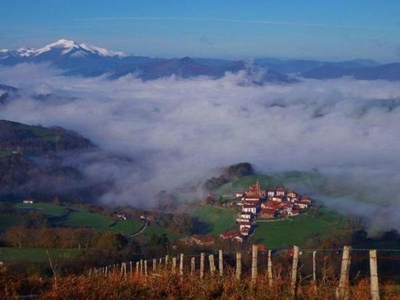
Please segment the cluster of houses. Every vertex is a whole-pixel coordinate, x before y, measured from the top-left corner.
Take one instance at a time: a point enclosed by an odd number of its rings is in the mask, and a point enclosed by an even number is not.
[[[221,238],[226,239],[233,239],[239,241],[243,241],[243,237],[247,237],[253,230],[253,223],[256,218],[272,218],[280,216],[294,216],[298,215],[308,208],[312,203],[312,199],[306,196],[304,197],[292,190],[287,190],[282,187],[266,190],[261,189],[259,182],[256,182],[256,184],[249,187],[249,189],[245,192],[240,192],[236,193],[236,197],[242,200],[237,204],[241,207],[241,211],[238,215],[237,220],[239,224],[239,232],[232,232],[221,235]]]

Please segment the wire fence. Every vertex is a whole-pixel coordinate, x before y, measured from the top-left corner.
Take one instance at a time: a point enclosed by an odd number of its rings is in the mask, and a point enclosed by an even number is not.
[[[165,273],[178,274],[183,277],[188,276],[197,276],[201,279],[210,276],[234,276],[238,280],[245,278],[250,278],[251,282],[257,283],[260,277],[267,278],[267,283],[272,284],[275,278],[285,278],[290,281],[294,295],[298,286],[305,283],[313,283],[317,284],[329,282],[337,283],[337,297],[346,299],[349,287],[366,278],[370,283],[371,299],[379,299],[379,285],[383,283],[395,283],[400,281],[400,249],[351,249],[351,247],[324,249],[310,249],[297,247],[275,250],[259,249],[258,245],[253,245],[250,251],[230,252],[202,253],[194,255],[186,255],[182,253],[173,256],[167,255],[163,257],[126,262],[119,264],[90,270],[88,275],[93,276],[99,275],[108,276],[117,272],[123,277],[132,276],[141,276],[145,277],[158,276]]]

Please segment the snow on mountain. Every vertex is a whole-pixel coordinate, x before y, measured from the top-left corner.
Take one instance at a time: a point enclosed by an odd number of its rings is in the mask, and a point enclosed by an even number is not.
[[[8,58],[11,53],[12,52],[8,49],[0,49],[0,59],[4,59]]]
[[[55,53],[63,56],[80,57],[90,56],[93,55],[105,57],[127,57],[128,55],[122,52],[117,52],[94,46],[86,44],[78,44],[71,40],[61,39],[55,42],[38,49],[24,47],[20,48],[15,51],[10,51],[6,49],[0,50],[0,56],[4,57],[4,56],[12,54],[16,56],[27,58],[30,57],[38,57],[52,53]]]
[[[116,56],[121,57],[125,57],[129,56],[127,54],[123,52],[119,52],[108,50],[107,49],[94,46],[85,44],[86,43],[83,43],[79,45],[79,46],[84,49],[98,55],[111,57]]]
[[[53,50],[57,50],[60,51],[61,49],[61,54],[64,55],[74,50],[75,49],[79,50],[79,45],[74,42],[75,41],[69,40],[61,39],[53,43],[45,46],[45,47],[35,50],[34,56],[39,56],[39,55]]]
[[[20,48],[16,50],[16,54],[22,57],[29,57],[33,55],[35,55],[36,51],[35,49],[23,47],[21,48]]]

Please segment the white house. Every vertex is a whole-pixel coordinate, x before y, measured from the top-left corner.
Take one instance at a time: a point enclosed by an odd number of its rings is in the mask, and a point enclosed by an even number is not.
[[[279,188],[277,188],[276,191],[276,196],[285,196],[286,192],[285,188],[281,187]]]
[[[246,213],[250,213],[248,212],[255,214],[257,213],[257,209],[258,205],[250,204],[245,203],[242,207],[242,212]]]

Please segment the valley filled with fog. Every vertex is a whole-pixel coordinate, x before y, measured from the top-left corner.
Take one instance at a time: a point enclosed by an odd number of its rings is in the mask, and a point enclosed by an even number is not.
[[[299,83],[255,85],[243,70],[235,74],[227,72],[224,77],[214,80],[204,76],[186,79],[174,76],[144,82],[131,74],[110,81],[107,74],[97,77],[63,76],[62,71],[45,64],[19,64],[14,67],[0,67],[0,83],[19,88],[18,95],[1,104],[0,119],[45,126],[59,126],[76,131],[103,149],[131,159],[131,163],[109,160],[99,160],[92,164],[84,163],[78,167],[93,181],[113,179],[115,186],[101,198],[102,203],[144,205],[151,205],[155,193],[197,183],[218,173],[219,168],[243,161],[252,163],[258,173],[273,173],[285,171],[314,171],[333,179],[331,189],[345,187],[346,193],[337,197],[322,195],[311,184],[299,188],[339,211],[367,217],[370,230],[400,228],[398,224],[400,200],[399,174],[400,132],[400,87],[397,81],[365,81],[348,78],[326,80],[300,79]]]

